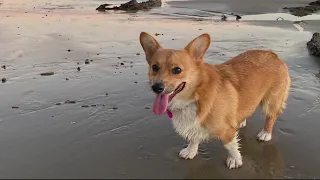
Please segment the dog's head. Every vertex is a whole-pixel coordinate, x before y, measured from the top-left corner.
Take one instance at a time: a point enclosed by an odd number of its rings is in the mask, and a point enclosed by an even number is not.
[[[157,114],[163,114],[167,109],[169,101],[175,97],[177,98],[190,95],[190,90],[196,85],[199,78],[199,65],[203,62],[203,58],[210,44],[210,36],[207,34],[202,34],[190,42],[183,50],[164,49],[157,41],[157,40],[147,33],[143,32],[140,35],[140,42],[146,56],[146,59],[149,65],[149,80],[151,88],[156,94],[156,98],[154,102],[153,111]]]

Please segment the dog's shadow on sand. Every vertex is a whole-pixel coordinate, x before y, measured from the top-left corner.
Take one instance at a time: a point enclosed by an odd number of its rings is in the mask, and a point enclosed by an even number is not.
[[[245,128],[240,131],[241,145],[241,153],[242,151],[244,165],[240,169],[236,169],[230,170],[224,165],[227,155],[223,148],[218,148],[220,144],[216,142],[217,148],[213,148],[209,147],[209,143],[201,147],[199,154],[193,161],[189,161],[188,164],[189,169],[187,174],[184,178],[191,179],[234,178],[240,179],[243,178],[284,178],[286,169],[285,165],[283,155],[272,141],[264,143],[257,141],[255,137],[248,137]],[[206,154],[202,153],[203,150]]]

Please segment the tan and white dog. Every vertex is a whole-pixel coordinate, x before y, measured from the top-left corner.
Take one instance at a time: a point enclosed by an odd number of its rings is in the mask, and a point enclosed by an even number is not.
[[[162,114],[167,112],[177,133],[189,141],[189,145],[180,151],[179,156],[186,159],[192,159],[197,155],[199,143],[214,138],[221,140],[229,155],[225,163],[229,169],[242,167],[242,157],[239,150],[238,135],[238,128],[246,126],[246,119],[251,116],[258,106],[261,105],[265,116],[265,126],[257,136],[260,141],[270,141],[272,136],[273,126],[278,116],[286,106],[286,102],[290,85],[290,79],[286,65],[276,54],[271,51],[259,50],[250,50],[241,54],[222,64],[216,65],[211,65],[204,62],[203,58],[210,44],[211,40],[209,34],[203,34],[192,41],[182,50],[165,49],[149,34],[142,32],[140,35],[140,42],[146,56],[146,59],[149,65],[149,77],[150,85],[156,96],[153,107],[154,114]]]

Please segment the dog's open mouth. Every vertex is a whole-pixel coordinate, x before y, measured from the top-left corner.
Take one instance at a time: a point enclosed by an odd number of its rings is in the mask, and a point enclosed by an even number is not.
[[[153,112],[156,114],[164,114],[162,113],[166,112],[169,102],[170,101],[180,92],[184,89],[186,83],[184,82],[182,82],[172,93],[166,94],[157,94],[153,105]]]
[[[186,83],[184,82],[182,83],[176,88],[172,94],[170,94],[169,99],[169,103],[172,99],[172,98],[184,89]]]

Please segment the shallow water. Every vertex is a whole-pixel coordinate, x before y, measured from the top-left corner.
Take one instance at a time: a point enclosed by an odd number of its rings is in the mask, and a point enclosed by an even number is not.
[[[308,55],[305,45],[312,33],[307,30],[300,32],[288,21],[263,21],[258,19],[238,22],[197,21],[166,19],[153,14],[103,14],[84,10],[75,14],[71,12],[58,13],[54,12],[45,14],[37,12],[21,13],[6,9],[1,12],[0,23],[0,65],[7,65],[7,70],[0,69],[0,76],[8,79],[6,83],[0,84],[0,165],[0,178],[196,178],[319,178],[320,158],[318,154],[320,142],[314,140],[319,134],[320,95],[319,60]],[[287,63],[292,81],[287,108],[275,125],[273,140],[268,143],[260,143],[254,138],[263,126],[263,117],[259,110],[248,120],[247,127],[241,131],[242,153],[244,157],[244,166],[237,170],[228,170],[224,164],[227,154],[219,142],[215,141],[201,145],[199,155],[194,160],[186,161],[179,159],[178,152],[186,143],[173,131],[170,120],[165,116],[155,116],[150,109],[154,97],[149,89],[147,81],[147,65],[137,37],[141,31],[165,34],[156,38],[165,46],[169,48],[183,48],[192,38],[207,31],[212,37],[212,43],[205,60],[210,63],[220,63],[248,49],[256,48],[273,50]],[[54,76],[42,76],[38,74],[49,71],[55,71]],[[66,100],[75,100],[76,104],[65,104]],[[84,64],[85,59],[94,60],[89,64]]]

